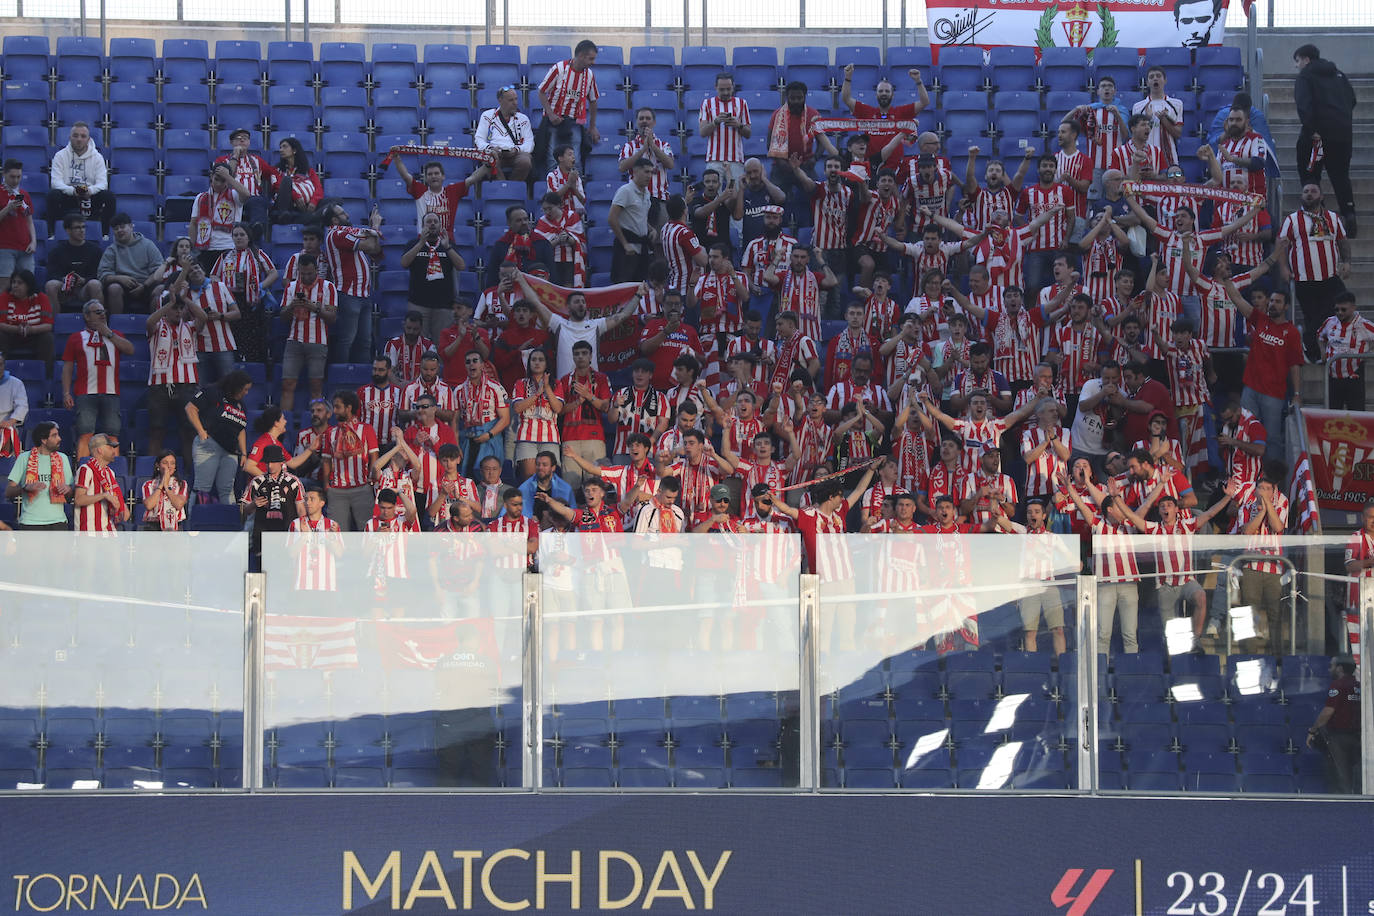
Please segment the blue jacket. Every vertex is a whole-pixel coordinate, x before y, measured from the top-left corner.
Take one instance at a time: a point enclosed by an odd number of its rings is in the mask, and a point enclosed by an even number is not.
[[[575,506],[574,492],[570,484],[565,481],[559,474],[554,473],[551,479],[550,489],[553,497],[570,506]],[[534,517],[536,484],[536,478],[533,474],[517,487],[523,495],[523,516],[530,518]]]
[[[1250,119],[1251,129],[1262,136],[1269,145],[1270,149],[1274,150],[1274,143],[1270,126],[1264,113],[1258,108],[1251,108],[1250,113]],[[1225,121],[1231,109],[1229,105],[1221,108],[1214,117],[1207,131],[1206,137],[1207,143],[1215,148],[1222,135]]]

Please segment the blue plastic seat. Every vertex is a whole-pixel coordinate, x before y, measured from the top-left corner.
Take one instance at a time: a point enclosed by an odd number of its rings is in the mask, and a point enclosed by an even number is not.
[[[1230,751],[1231,736],[1229,728],[1222,724],[1184,724],[1179,727],[1178,740],[1186,751],[1224,754]]]
[[[723,72],[728,72],[727,57],[724,47],[718,46],[710,46],[700,47],[691,46],[682,48],[681,67],[681,75],[684,86],[692,90],[714,90],[716,76]]]
[[[109,110],[112,121],[121,127],[140,128],[152,126],[157,116],[156,86],[145,82],[126,82],[109,85]],[[115,148],[112,140],[111,149]]]
[[[952,134],[975,137],[985,133],[989,126],[989,113],[986,93],[981,91],[961,90],[947,91],[943,94],[942,105],[944,112],[943,127]],[[948,153],[953,156],[956,152],[951,148]]]
[[[196,505],[186,523],[187,530],[206,531],[238,531],[242,529],[242,523],[237,506],[220,504]]]
[[[418,52],[416,44],[406,43],[374,43],[371,47],[371,77],[378,86],[385,88],[407,88],[418,82]]]
[[[232,83],[221,83],[215,88],[214,101],[215,109],[214,116],[221,129],[233,130],[242,127],[251,129],[262,121],[262,96],[260,87],[254,84]]]
[[[490,90],[506,85],[519,85],[523,78],[519,45],[506,44],[487,44],[475,46],[474,59],[480,87]],[[536,82],[542,79],[545,74],[541,72],[533,76]]]
[[[885,75],[896,83],[896,79],[914,68],[920,69],[925,83],[930,87],[935,86],[939,69],[934,63],[930,47],[926,45],[918,46],[896,46],[887,48]]]
[[[1036,77],[1036,50],[1028,47],[1003,46],[991,48],[988,53],[987,68],[988,77],[994,89],[1006,91],[1027,89],[1035,85]]]
[[[267,45],[267,78],[274,84],[307,87],[314,77],[314,43],[303,41],[272,41]]]
[[[1243,53],[1239,47],[1215,46],[1204,46],[1196,49],[1196,72],[1198,84],[1206,90],[1213,90],[1231,92],[1244,87]]]
[[[1044,101],[1045,111],[1044,120],[1047,125],[1053,125],[1057,131],[1057,126],[1070,111],[1082,104],[1088,104],[1092,102],[1092,97],[1085,91],[1079,90],[1075,91],[1055,90],[1046,93]]]
[[[4,39],[0,55],[3,59],[4,70],[8,78],[22,80],[42,80],[49,74],[51,65],[49,44],[47,36],[29,35],[6,35]]]
[[[608,108],[615,99],[623,97],[622,88],[626,79],[625,58],[624,49],[617,45],[599,45],[597,57],[592,69],[602,98],[600,103],[602,108]]]
[[[939,57],[940,77],[940,85],[946,91],[970,91],[980,89],[984,84],[984,62],[982,49],[975,46],[953,46],[941,49]]]
[[[464,44],[439,44],[425,44],[423,55],[423,79],[434,88],[455,88],[466,85],[469,80],[469,66],[470,60],[468,47]]]
[[[630,47],[629,64],[630,79],[639,89],[670,89],[676,82],[678,73],[675,48],[667,45],[649,45]],[[598,83],[600,86],[600,78],[598,73]]]
[[[104,55],[101,39],[94,36],[61,36],[57,38],[55,64],[59,80],[69,81],[100,82],[105,69]]]
[[[783,57],[784,79],[788,82],[801,81],[811,89],[818,89],[829,86],[831,80],[830,59],[828,46],[788,46],[784,48]]]
[[[532,80],[539,79],[544,75],[551,66],[572,57],[572,48],[568,45],[531,45],[526,50],[525,60]]]
[[[157,178],[151,174],[125,173],[109,175],[109,188],[116,198],[120,210],[129,214],[134,220],[142,222],[151,221],[157,209]]]
[[[262,50],[259,42],[244,40],[221,40],[216,42],[214,71],[216,79],[221,83],[242,84],[257,84],[262,78]]]
[[[646,107],[654,111],[660,123],[677,123],[678,105],[677,94],[671,90],[640,89],[633,92],[631,98],[631,107],[634,111]]]
[[[977,699],[991,696],[996,688],[994,668],[995,656],[990,652],[971,652],[950,656],[946,662],[946,680],[949,693],[957,699]]]
[[[59,123],[59,136],[65,135],[64,127],[68,127],[77,121],[84,121],[90,124],[96,124],[102,120],[104,111],[103,88],[99,83],[73,82],[62,81],[56,84],[54,109]]]
[[[1142,76],[1140,68],[1138,51],[1133,48],[1106,47],[1095,49],[1092,55],[1093,75],[1094,81],[1104,75],[1110,75],[1116,82],[1119,98],[1129,97],[1140,88]]]
[[[150,82],[155,78],[157,70],[157,53],[155,40],[148,38],[112,38],[109,42],[109,67],[111,76],[114,80],[128,82]]]
[[[371,157],[367,151],[368,145],[366,135],[347,131],[331,130],[323,135],[321,150],[330,175],[336,177],[358,177],[366,171]]]
[[[1179,96],[1192,91],[1194,84],[1194,75],[1192,67],[1192,51],[1188,47],[1175,47],[1145,48],[1142,71],[1146,71],[1151,67],[1157,66],[1163,68],[1167,77],[1166,90],[1169,95]]]
[[[731,60],[731,68],[735,76],[737,86],[743,89],[774,89],[778,81],[778,55],[777,48],[772,46],[738,46],[733,49]]]
[[[996,129],[1004,135],[1020,136],[1038,133],[1042,123],[1039,94],[1033,92],[1021,91],[1001,91],[994,93],[993,106]]]
[[[1289,697],[1324,694],[1329,684],[1330,658],[1323,655],[1285,655],[1282,659],[1282,672],[1279,684],[1284,695]]]
[[[209,113],[209,90],[207,86],[193,83],[186,84],[167,84],[162,87],[162,102],[163,117],[168,126],[175,129],[194,129],[204,127],[208,121]]]
[[[164,39],[162,46],[162,75],[169,84],[186,84],[203,83],[209,75],[210,55],[208,41],[200,39]]]
[[[366,48],[362,43],[350,42],[325,42],[320,44],[319,55],[319,74],[323,83],[331,87],[350,86],[361,86],[366,78],[365,66]]]
[[[1063,47],[1051,47],[1041,50],[1040,77],[1042,86],[1049,91],[1064,91],[1081,92],[1087,89],[1089,68],[1087,52],[1083,48]],[[994,79],[998,75],[994,72]]]
[[[3,100],[6,121],[13,125],[38,125],[47,121],[51,108],[49,84],[42,80],[8,80],[3,87]]]

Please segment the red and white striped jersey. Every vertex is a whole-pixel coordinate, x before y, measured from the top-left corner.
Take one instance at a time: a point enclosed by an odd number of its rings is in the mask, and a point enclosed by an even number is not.
[[[371,556],[368,567],[368,575],[374,579],[389,578],[408,578],[407,545],[407,535],[420,532],[419,521],[398,514],[389,521],[384,521],[378,516],[369,519],[364,527],[364,531],[370,534],[369,540]]]
[[[964,374],[962,370],[969,366],[971,351],[971,343],[967,338],[957,341],[953,339],[942,339],[938,336],[924,343],[923,351],[933,367],[938,369],[951,366],[956,363],[960,366],[959,377]]]
[[[866,245],[878,251],[886,251],[886,244],[882,237],[889,232],[901,210],[901,198],[895,194],[886,198],[875,192],[871,197],[860,218],[856,222],[856,227],[851,244]]]
[[[846,404],[862,400],[870,408],[891,412],[893,407],[885,387],[874,380],[870,380],[867,385],[861,386],[856,385],[852,378],[846,378],[832,386],[827,395],[826,409],[840,411]]]
[[[76,491],[94,495],[99,494],[114,493],[122,500],[123,495],[115,474],[108,466],[101,466],[92,459],[81,465],[76,472],[74,487]],[[117,512],[108,502],[102,500],[83,506],[75,506],[75,530],[80,533],[115,533]]]
[[[381,389],[370,383],[357,388],[356,393],[360,401],[359,419],[389,441],[391,429],[398,424],[398,412],[401,408],[402,400],[402,392],[399,386],[390,383]]]
[[[1199,338],[1210,348],[1237,346],[1237,333],[1245,334],[1246,323],[1227,294],[1224,285],[1206,276],[1199,276],[1195,285],[1201,300],[1201,317]],[[1233,278],[1238,290],[1243,291],[1250,281],[1250,273],[1246,272]]]
[[[902,492],[917,493],[926,489],[930,472],[929,450],[925,434],[919,430],[903,429],[894,444],[892,452],[892,460],[898,464],[898,486]]]
[[[304,307],[292,307],[292,321],[288,339],[305,344],[328,344],[328,326],[319,314]],[[337,308],[337,290],[333,283],[322,279],[317,279],[313,286],[306,288],[298,281],[291,282],[284,291],[283,300],[288,306],[300,297],[312,303],[325,307]]]
[[[73,394],[77,396],[92,394],[118,394],[120,390],[119,367],[121,355],[112,343],[93,331],[83,330],[69,336],[64,347],[62,361],[74,364]],[[117,339],[123,336],[111,331]]]
[[[1064,357],[1059,373],[1071,390],[1078,390],[1091,378],[1096,377],[1095,365],[1099,364],[1104,343],[1101,333],[1095,326],[1085,321],[1081,328],[1076,328],[1066,317],[1052,328],[1052,347]]]
[[[848,248],[847,218],[849,207],[853,198],[853,190],[845,181],[841,181],[833,188],[826,182],[817,183],[811,193],[813,225],[813,244],[824,251]]]
[[[646,156],[655,167],[648,189],[652,198],[663,201],[670,197],[670,189],[668,172],[660,159],[651,155]],[[619,161],[636,160],[644,156],[645,143],[642,136],[636,133],[620,148]],[[654,145],[669,157],[673,156],[671,146],[660,137],[655,136]]]
[[[337,286],[339,294],[363,298],[370,296],[372,279],[370,262],[367,255],[358,250],[358,245],[368,238],[376,236],[375,230],[348,226],[335,226],[326,229],[323,244],[323,253],[330,266],[329,275]]]
[[[955,421],[953,431],[963,439],[963,468],[966,473],[973,473],[978,466],[979,458],[984,450],[999,449],[1001,440],[1007,429],[1006,421],[996,417],[985,417],[985,420],[959,419]]]
[[[924,243],[906,243],[903,253],[912,260],[913,274],[919,288],[919,279],[931,271],[948,272],[949,257],[961,250],[962,244],[958,242],[945,242],[940,244],[934,252],[927,252]]]
[[[185,505],[178,510],[164,493],[159,501],[156,508],[147,512],[145,519],[157,523],[161,531],[174,531],[179,530],[187,515]],[[144,482],[140,497],[145,501],[153,497],[160,491],[161,479],[160,475]],[[189,498],[190,491],[187,481],[175,477],[172,482],[172,490],[182,498]]]
[[[699,253],[705,252],[689,225],[678,221],[667,221],[660,230],[661,252],[668,265],[667,289],[686,294],[688,281],[694,267],[694,258]]]
[[[1149,315],[1145,348],[1154,358],[1162,359],[1169,340],[1172,338],[1172,325],[1181,313],[1181,303],[1178,295],[1172,292],[1159,293],[1150,292]]]
[[[684,456],[677,458],[666,470],[665,475],[677,476],[681,484],[679,503],[688,515],[710,510],[709,492],[712,486],[726,475],[714,452],[705,451],[698,464],[693,464]]]
[[[1120,252],[1115,239],[1109,234],[1095,238],[1084,258],[1084,280],[1083,285],[1086,293],[1097,303],[1112,299],[1115,294],[1115,279],[1121,265]]]
[[[1017,193],[1010,185],[1004,184],[994,191],[985,186],[979,186],[973,196],[973,205],[966,217],[968,228],[973,231],[966,233],[966,237],[976,234],[992,222],[993,213],[1002,211],[1010,216],[1016,212]]]
[[[699,329],[702,334],[737,333],[742,325],[742,314],[744,305],[739,294],[737,280],[742,275],[738,272],[723,274],[708,270],[697,279],[694,289],[694,298],[702,314]],[[750,251],[760,240],[756,240],[750,245]]]
[[[384,355],[390,359],[398,377],[407,384],[417,378],[419,373],[419,363],[424,354],[436,348],[432,340],[420,335],[414,343],[408,343],[402,334],[388,341],[383,350]]]
[[[743,515],[745,519],[755,518],[757,514],[751,494],[752,488],[759,483],[767,484],[772,493],[777,496],[786,484],[786,471],[784,466],[776,461],[772,461],[766,466],[751,460],[743,460],[735,467],[734,475],[743,478],[744,482],[742,488]]]
[[[805,369],[811,360],[819,360],[819,352],[815,343],[815,339],[799,330],[789,341],[778,338],[775,342],[777,357],[773,379],[786,382],[792,371],[798,367]]]
[[[747,515],[742,521],[743,531],[768,537],[749,539],[750,552],[747,567],[757,582],[776,583],[789,576],[794,576],[800,567],[800,559],[794,538],[785,536],[796,534],[796,529],[790,519],[775,511],[766,520]]]
[[[330,488],[350,488],[369,485],[371,478],[371,460],[378,452],[378,442],[376,434],[372,427],[356,418],[346,424],[338,424],[329,428],[322,438],[321,457],[332,460],[327,482]]]
[[[1028,461],[1025,490],[1027,497],[1040,497],[1052,495],[1056,488],[1056,475],[1061,468],[1067,469],[1069,463],[1061,459],[1052,446],[1048,446],[1036,461]],[[1023,457],[1046,441],[1052,431],[1063,445],[1072,450],[1072,442],[1070,430],[1059,427],[1049,431],[1037,425],[1029,427],[1022,432],[1020,446]]]
[[[1040,347],[1043,312],[1038,308],[1029,311],[1023,307],[1011,316],[999,302],[988,310],[986,318],[987,326],[986,338],[993,351],[993,368],[1013,383],[1031,381],[1041,356]],[[995,290],[1000,294],[1001,287],[990,288],[989,293]]]
[[[780,274],[775,314],[791,310],[798,315],[800,332],[814,341],[822,338],[820,322],[820,292],[819,275],[810,269],[799,273],[789,269]]]
[[[1087,181],[1091,182],[1093,175],[1093,165],[1088,155],[1076,149],[1070,152],[1060,149],[1055,151],[1058,173],[1064,185],[1067,204],[1073,207],[1073,215],[1086,219],[1087,211],[1087,193],[1081,194],[1067,183],[1068,179]]]
[[[1300,209],[1286,216],[1278,236],[1290,242],[1288,257],[1293,279],[1300,282],[1324,280],[1336,276],[1339,243],[1348,237],[1342,219],[1333,211],[1325,210],[1315,213]]]
[[[1108,519],[1105,514],[1098,511],[1092,521],[1094,571],[1098,577],[1110,583],[1133,582],[1139,579],[1139,569],[1136,555],[1130,541],[1135,529],[1128,524],[1117,525]]]
[[[765,236],[760,236],[752,240],[746,247],[741,260],[741,268],[749,281],[751,292],[766,289],[763,274],[771,264],[779,276],[788,271],[791,250],[797,243],[796,239],[783,232],[775,239],[769,239]]]
[[[1248,160],[1267,157],[1270,147],[1261,135],[1252,130],[1238,138],[1231,138],[1223,134],[1217,145],[1217,159],[1223,174],[1222,186],[1227,188],[1242,189],[1261,195],[1267,195],[1267,188],[1265,168],[1250,170],[1228,160],[1224,153]]]
[[[295,590],[317,591],[335,591],[337,587],[335,553],[342,555],[344,547],[340,526],[333,520],[323,516],[317,521],[312,521],[307,517],[300,516],[292,520],[289,526],[288,549],[298,551]]]
[[[532,517],[502,515],[487,526],[490,533],[518,534],[523,536],[526,542],[538,539],[538,525]],[[503,552],[495,564],[497,568],[508,569],[524,569],[528,566],[527,553],[516,555],[508,555]]]
[[[1013,480],[1009,475],[999,473],[991,475],[985,474],[980,467],[965,478],[964,489],[961,500],[975,499],[974,508],[969,522],[978,526],[993,517],[992,504],[990,499],[977,497],[979,492],[985,485],[1001,496],[1005,504],[1015,507],[1018,501],[1017,489]],[[1005,505],[999,508],[999,514],[1007,515]]]
[[[472,480],[460,474],[451,479],[444,477],[442,472],[426,482],[425,493],[430,506],[439,501],[448,504],[458,500],[467,500],[481,507],[483,517],[500,511],[499,499],[494,500],[491,506],[480,497],[477,486]]]
[[[974,249],[974,260],[988,268],[990,282],[997,287],[1023,286],[1023,253],[1032,234],[1026,226],[1002,230],[997,228]],[[976,236],[976,231],[965,229],[965,238]]]
[[[671,413],[666,397],[663,393],[651,387],[639,391],[631,385],[617,391],[613,401],[616,417],[616,435],[612,454],[628,454],[629,445],[628,438],[635,433],[642,433],[652,439],[659,420]]]
[[[1090,117],[1095,129],[1092,144],[1092,164],[1095,169],[1110,169],[1113,152],[1129,137],[1125,124],[1129,121],[1129,117],[1120,117],[1122,111],[1116,103],[1106,103],[1096,102],[1091,105]]]
[[[1224,249],[1231,253],[1233,265],[1252,266],[1260,264],[1266,256],[1264,243],[1256,240],[1241,240],[1233,236],[1222,243]],[[1218,229],[1242,215],[1247,208],[1239,204],[1223,201],[1217,202],[1213,212],[1213,228]],[[1242,233],[1258,233],[1271,230],[1272,226],[1268,211],[1262,208],[1237,230],[1236,236]]]
[[[214,280],[223,281],[236,295],[256,303],[264,293],[263,278],[276,267],[265,251],[246,248],[226,250],[218,259],[207,281]]]
[[[281,273],[281,280],[284,284],[296,280],[299,258],[308,252],[303,251],[292,254],[288,259]],[[317,257],[317,271],[319,277],[333,281],[333,277],[330,273],[328,261],[321,252]]]
[[[201,290],[195,297],[195,302],[208,316],[211,312],[223,315],[236,306],[233,294],[227,285],[219,279],[207,278]],[[202,328],[200,348],[202,352],[231,352],[239,349],[230,323],[220,320],[206,321]]]
[[[962,499],[968,474],[961,461],[955,468],[951,468],[943,462],[937,462],[930,470],[928,481],[928,501],[932,506],[938,496],[948,496],[954,500],[956,504]]]
[[[500,416],[508,404],[506,391],[500,384],[483,375],[475,383],[470,379],[464,381],[453,389],[455,410],[460,428],[472,428],[494,421]]]
[[[502,324],[508,322],[514,302],[524,297],[518,286],[513,286],[510,291],[502,293],[497,285],[484,290],[480,297],[474,313],[473,320],[479,322],[493,319]]]
[[[881,511],[883,500],[887,497],[904,491],[900,488],[900,483],[889,487],[876,480],[873,485],[863,494],[860,504],[861,508],[867,510],[871,521],[870,529],[881,520]]]
[[[422,394],[434,397],[438,411],[451,411],[455,409],[453,389],[437,377],[433,385],[426,385],[422,378],[418,378],[403,389],[400,399],[400,409],[407,411],[414,411],[416,402]]]
[[[1218,431],[1219,435],[1225,435],[1245,443],[1268,442],[1269,437],[1261,421],[1247,409],[1241,407],[1235,424],[1223,424]],[[1252,486],[1262,473],[1264,457],[1251,455],[1239,448],[1233,448],[1229,457],[1231,472],[1230,480],[1236,481],[1243,486]],[[1223,462],[1228,459],[1223,449]]]
[[[743,163],[744,157],[743,139],[736,127],[718,125],[707,139],[706,162],[728,162]],[[743,99],[736,96],[725,102],[721,102],[718,97],[713,96],[703,100],[699,110],[699,120],[714,122],[724,115],[731,115],[741,125],[751,125],[749,108]]]
[[[657,491],[659,478],[653,462],[647,459],[639,467],[632,464],[604,466],[600,470],[600,478],[619,495],[619,503],[627,517],[632,517],[636,512],[638,503],[652,497]]]
[[[165,317],[159,321],[149,340],[152,358],[149,365],[148,385],[181,384],[199,384],[198,357],[198,336],[189,322],[182,321],[173,326]]]
[[[547,381],[545,390],[532,405],[518,415],[517,442],[557,443],[561,441],[558,433],[557,416],[552,409],[548,394]],[[515,385],[511,400],[516,402],[529,398],[535,389],[533,381],[528,378],[521,378]]]
[[[581,124],[587,121],[589,103],[598,100],[599,93],[592,67],[587,67],[579,71],[574,68],[572,58],[552,64],[539,85],[539,92],[548,99],[550,107],[548,111],[566,118],[572,118]]]
[[[1163,150],[1158,146],[1148,143],[1144,147],[1145,159],[1141,167],[1142,177],[1149,177],[1146,173],[1152,173],[1156,176],[1160,176],[1167,169],[1168,160]],[[1111,159],[1110,168],[1121,170],[1125,175],[1129,176],[1134,163],[1136,147],[1128,140],[1113,151]]]
[[[1037,183],[1028,185],[1022,190],[1018,203],[1018,210],[1024,214],[1029,222],[1045,212],[1061,206],[1073,206],[1075,193],[1067,184],[1055,183],[1047,188]],[[1026,246],[1029,251],[1054,251],[1063,247],[1068,238],[1073,220],[1072,211],[1066,211],[1051,219],[1039,228]]]
[[[555,162],[555,167],[546,174],[545,183],[545,193],[558,193],[571,180],[573,189],[581,189],[585,196],[585,187],[580,174],[564,173],[561,167]],[[570,216],[575,213],[580,214],[585,212],[584,202],[571,189],[563,200],[563,215]]]
[[[842,500],[839,507],[833,514],[827,515],[814,506],[801,509],[796,519],[796,526],[801,534],[810,570],[821,577],[822,582],[841,582],[855,578],[852,563],[844,538],[833,536],[843,534],[845,530],[845,519],[850,508],[847,500]]]
[[[1343,323],[1337,315],[1329,316],[1319,330],[1318,336],[1331,378],[1350,379],[1359,377],[1359,371],[1363,361],[1353,355],[1368,353],[1374,345],[1374,323],[1358,314],[1347,323]]]
[[[754,368],[753,381],[762,382],[768,379],[768,365],[764,358],[771,358],[775,363],[778,357],[777,344],[772,339],[761,338],[757,341],[753,341],[741,334],[730,338],[725,350],[725,359],[727,363],[732,357],[745,353],[755,353],[759,358],[759,364]]]
[[[1154,99],[1147,96],[1133,104],[1131,114],[1142,113],[1152,116],[1153,125],[1147,142],[1160,148],[1169,162],[1177,162],[1178,158],[1175,140],[1163,127],[1159,114],[1167,113],[1172,121],[1179,126],[1185,126],[1183,104],[1180,99],[1167,96],[1161,99]]]
[[[1344,561],[1347,565],[1353,561],[1374,559],[1374,537],[1362,529],[1352,534],[1345,547]],[[1348,590],[1347,603],[1349,607],[1359,607],[1360,601],[1360,579],[1369,578],[1374,578],[1374,567],[1367,567],[1359,572],[1354,582],[1350,583]]]
[[[1149,524],[1148,532],[1159,537],[1159,548],[1156,555],[1160,574],[1159,585],[1180,586],[1195,578],[1192,539],[1198,528],[1197,523],[1193,518],[1181,515],[1172,526],[1159,522]]]
[[[928,220],[920,212],[921,207],[928,207],[932,213],[944,215],[946,211],[945,200],[952,181],[950,174],[937,167],[932,182],[922,182],[919,172],[918,157],[912,157],[906,160],[906,175],[901,187],[901,194],[907,202],[912,215],[911,220],[913,233],[922,233]]]
[[[1204,361],[1210,358],[1210,353],[1205,343],[1195,336],[1185,350],[1179,350],[1171,336],[1165,341],[1164,355],[1171,393],[1176,408],[1196,407],[1211,403],[1209,388],[1204,369]]]
[[[888,296],[880,300],[874,295],[870,295],[865,302],[864,328],[868,333],[885,340],[897,329],[901,310],[896,302]]]
[[[866,356],[870,359],[876,377],[883,374],[883,360],[880,352],[881,342],[866,331],[852,332],[847,326],[844,330],[834,336],[827,347],[826,366],[826,377],[830,384],[848,378],[853,361],[860,356]]]
[[[1241,534],[1254,518],[1261,517],[1258,531],[1249,537],[1246,546],[1246,551],[1276,556],[1282,556],[1281,536],[1286,533],[1289,520],[1289,499],[1281,493],[1275,492],[1272,504],[1279,523],[1276,528],[1271,526],[1258,496],[1238,508],[1232,534]],[[1246,568],[1278,575],[1284,573],[1284,566],[1277,562],[1259,561],[1246,564]]]
[[[421,475],[419,470],[399,469],[392,464],[388,464],[377,473],[373,482],[374,492],[374,518],[380,515],[380,504],[376,500],[377,495],[384,489],[394,490],[400,496],[396,505],[396,515],[403,518],[407,513],[405,502],[406,497],[415,503],[417,490],[416,477]],[[420,454],[423,462],[427,450],[422,450]]]
[[[1163,227],[1158,227],[1153,234],[1159,242],[1159,252],[1163,267],[1168,270],[1168,289],[1179,296],[1196,294],[1194,286],[1186,271],[1183,255],[1183,237],[1177,230],[1164,231]],[[1201,270],[1207,248],[1223,239],[1222,232],[1215,230],[1207,230],[1194,233],[1190,244],[1194,264]]]
[[[834,433],[833,427],[821,420],[814,420],[807,415],[795,428],[798,445],[798,459],[789,480],[790,486],[810,481],[817,467],[828,459],[833,449]]]

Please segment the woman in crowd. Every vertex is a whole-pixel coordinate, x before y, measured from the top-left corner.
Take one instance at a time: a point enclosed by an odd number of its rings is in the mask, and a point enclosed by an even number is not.
[[[202,388],[184,409],[197,437],[193,443],[194,476],[198,503],[218,502],[234,504],[234,486],[237,473],[246,460],[246,415],[243,400],[253,384],[250,376],[242,370],[232,370],[216,384]]]
[[[270,292],[278,277],[278,272],[269,256],[254,245],[250,225],[241,221],[232,229],[233,249],[224,253],[215,265],[213,275],[225,283],[232,292],[241,314],[234,333],[244,360],[266,364],[268,360],[267,318],[269,310],[274,310],[276,304]]]
[[[287,137],[279,143],[279,160],[276,166],[280,179],[272,204],[270,216],[272,224],[303,223],[315,213],[323,197],[322,181],[312,167],[300,140],[294,137]]]
[[[548,355],[544,350],[535,348],[526,352],[527,375],[516,383],[511,400],[513,413],[519,420],[516,436],[515,458],[517,462],[517,479],[525,480],[534,474],[535,458],[542,450],[561,454],[557,422],[557,418],[563,409],[563,401],[554,393],[555,381],[548,372]]]
[[[187,516],[187,509],[190,499],[190,490],[187,481],[178,473],[178,458],[173,450],[163,450],[158,456],[152,476],[142,485],[142,500],[145,511],[143,525],[144,530],[157,531],[180,531]]]

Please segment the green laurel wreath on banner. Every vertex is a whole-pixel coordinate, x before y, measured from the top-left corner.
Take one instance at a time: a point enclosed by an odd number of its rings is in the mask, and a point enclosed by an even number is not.
[[[1052,29],[1055,19],[1059,12],[1059,4],[1055,3],[1045,8],[1041,16],[1035,33],[1036,45],[1042,49],[1056,46]],[[1101,38],[1094,47],[1117,47],[1119,35],[1114,16],[1106,3],[1100,3],[1097,8],[1102,30]]]

